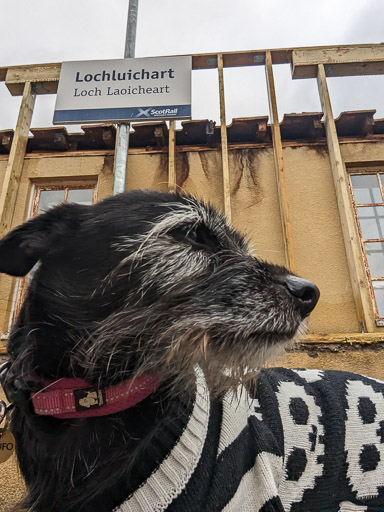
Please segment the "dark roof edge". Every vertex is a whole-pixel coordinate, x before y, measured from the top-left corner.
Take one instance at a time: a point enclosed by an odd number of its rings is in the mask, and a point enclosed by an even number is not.
[[[28,153],[34,152],[55,151],[113,150],[115,146],[116,128],[113,124],[82,125],[83,133],[68,133],[65,127],[32,128],[27,148]],[[325,130],[321,112],[313,113],[285,114],[280,126],[282,141],[317,141],[325,139]],[[375,110],[342,112],[335,121],[339,137],[378,138],[384,134],[384,119],[374,119]],[[266,143],[271,142],[271,128],[268,124],[268,116],[253,117],[233,119],[231,124],[227,126],[228,144],[235,144]],[[221,144],[220,126],[213,121],[207,120],[182,121],[182,128],[176,131],[176,145],[181,146],[198,146],[217,147]],[[168,145],[168,127],[165,121],[150,122],[133,124],[130,136],[130,147],[155,149]],[[0,135],[0,155],[9,153],[14,133],[14,130],[1,130]]]

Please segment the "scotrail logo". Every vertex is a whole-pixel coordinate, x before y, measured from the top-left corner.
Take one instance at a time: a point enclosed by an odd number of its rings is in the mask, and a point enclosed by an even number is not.
[[[160,108],[162,109],[150,108],[145,109],[141,108],[138,108],[139,112],[138,113],[137,118],[141,117],[150,118],[157,117],[172,116],[176,116],[178,112],[178,107],[174,107],[176,108]]]

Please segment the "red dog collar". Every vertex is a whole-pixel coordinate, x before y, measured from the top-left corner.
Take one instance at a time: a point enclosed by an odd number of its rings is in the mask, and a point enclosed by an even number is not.
[[[103,416],[115,413],[129,408],[144,400],[159,387],[160,380],[155,377],[144,375],[104,389],[92,387],[82,379],[72,378],[65,378],[54,381],[42,381],[45,387],[41,390],[31,394],[32,401],[36,415],[46,415],[64,419]]]

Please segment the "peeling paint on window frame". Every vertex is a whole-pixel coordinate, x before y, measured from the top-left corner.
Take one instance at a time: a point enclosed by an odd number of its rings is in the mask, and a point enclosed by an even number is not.
[[[384,187],[380,175],[384,175],[384,168],[382,169],[354,169],[353,171],[349,170],[349,186],[353,210],[359,235],[360,243],[364,264],[368,279],[370,292],[373,306],[376,324],[378,326],[384,326],[384,316],[380,316],[374,291],[373,282],[379,281],[384,282],[384,271],[382,277],[372,277],[365,248],[365,243],[376,242],[380,242],[384,243],[384,238],[366,239],[363,236],[360,222],[358,214],[358,207],[367,207],[384,206]],[[356,203],[351,177],[358,175],[376,175],[383,202],[379,203]]]

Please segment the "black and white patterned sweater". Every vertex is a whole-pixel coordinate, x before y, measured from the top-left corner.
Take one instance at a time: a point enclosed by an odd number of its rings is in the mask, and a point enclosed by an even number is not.
[[[159,466],[131,496],[114,511],[119,512],[149,512],[166,510],[170,512],[238,512],[242,511],[279,512],[375,512],[384,511],[384,382],[350,373],[332,371],[272,369],[261,372],[255,397],[228,393],[222,402],[210,402],[204,379],[200,373],[197,377],[197,392],[192,412],[179,439]]]

